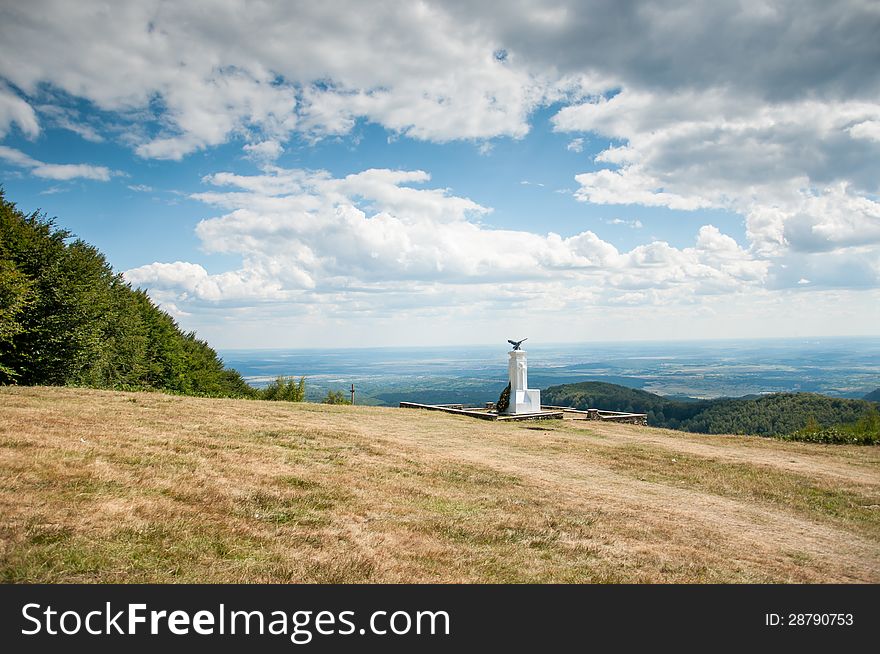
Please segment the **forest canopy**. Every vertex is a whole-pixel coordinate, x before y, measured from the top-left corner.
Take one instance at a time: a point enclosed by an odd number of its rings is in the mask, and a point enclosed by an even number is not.
[[[582,382],[573,384],[553,386],[543,391],[544,402],[553,405],[571,406],[580,409],[599,408],[604,410],[647,413],[648,425],[708,434],[747,434],[769,436],[801,434],[804,440],[821,440],[815,435],[829,429],[833,431],[851,427],[867,435],[863,438],[857,435],[850,439],[845,436],[835,437],[835,442],[876,442],[880,437],[880,429],[877,425],[877,405],[871,402],[857,399],[834,398],[811,393],[779,393],[756,397],[728,398],[683,401],[604,382]]]
[[[193,332],[183,332],[174,319],[156,306],[143,290],[132,288],[95,247],[77,238],[40,212],[25,214],[6,198],[0,187],[0,383],[30,385],[78,385],[111,389],[154,389],[190,395],[253,397],[256,393],[235,370],[225,368],[217,353]]]

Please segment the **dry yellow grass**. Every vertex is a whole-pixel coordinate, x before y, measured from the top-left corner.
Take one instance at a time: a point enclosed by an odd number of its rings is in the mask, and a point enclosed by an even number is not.
[[[61,388],[0,388],[0,581],[17,582],[880,582],[880,448],[817,445],[741,437],[702,436],[642,427],[576,422],[490,423],[449,415],[398,409],[185,398],[149,393],[121,393]]]

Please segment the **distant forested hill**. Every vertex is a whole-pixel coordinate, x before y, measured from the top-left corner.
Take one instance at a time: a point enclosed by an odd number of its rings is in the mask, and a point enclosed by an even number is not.
[[[880,388],[878,388],[864,396],[863,399],[867,401],[880,402]]]
[[[673,400],[648,392],[604,382],[580,382],[580,383],[552,386],[542,392],[542,403],[546,405],[569,406],[581,409],[597,408],[604,410],[647,413],[649,424],[655,426],[676,426],[696,415],[709,406],[712,401],[698,400]]]
[[[103,388],[153,388],[186,394],[246,396],[254,393],[235,370],[226,369],[214,350],[192,332],[184,333],[169,315],[156,307],[142,290],[135,290],[118,274],[114,273],[102,254],[95,248],[54,225],[54,221],[38,213],[26,215],[8,201],[0,187],[0,383],[31,385],[82,385]]]
[[[735,398],[689,401],[671,400],[652,393],[601,382],[583,382],[551,387],[542,392],[542,403],[549,405],[647,413],[649,425],[702,433],[721,433],[771,435],[789,434],[813,425],[824,427],[853,423],[870,415],[877,407],[868,401],[835,398],[809,393],[782,393],[759,397]]]

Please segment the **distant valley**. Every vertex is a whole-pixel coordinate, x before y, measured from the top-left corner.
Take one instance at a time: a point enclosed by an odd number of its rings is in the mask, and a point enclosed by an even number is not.
[[[781,393],[817,393],[831,397],[860,399],[880,386],[880,338],[857,338],[730,340],[679,342],[532,344],[528,351],[530,387],[542,388],[582,382],[604,382],[684,401]],[[330,390],[347,390],[355,384],[358,404],[395,406],[401,401],[440,403],[457,402],[478,405],[497,399],[507,380],[506,345],[490,346],[396,348],[240,350],[220,351],[225,364],[239,371],[249,383],[260,388],[279,375],[306,376],[306,399],[318,401]]]

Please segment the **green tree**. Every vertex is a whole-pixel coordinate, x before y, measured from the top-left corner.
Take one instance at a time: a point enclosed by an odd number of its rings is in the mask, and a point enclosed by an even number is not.
[[[294,377],[279,376],[259,393],[259,399],[278,401],[303,402],[305,398],[305,377],[300,377],[297,382]]]
[[[760,397],[722,398],[707,400],[689,400],[671,399],[643,391],[603,382],[581,382],[547,388],[541,395],[548,404],[570,406],[581,409],[594,408],[607,410],[646,413],[650,425],[700,433],[771,435],[791,434],[799,430],[820,431],[833,426],[853,424],[877,406],[865,400],[835,398],[809,393],[779,393]]]
[[[328,390],[327,394],[321,402],[325,404],[342,405],[350,405],[351,403],[350,399],[347,399],[343,391],[338,391]]]
[[[226,369],[215,351],[193,333],[184,333],[172,318],[153,304],[144,291],[132,289],[119,274],[115,274],[103,255],[95,248],[56,226],[53,220],[36,212],[27,216],[8,201],[0,187],[0,379],[1,383],[86,385],[104,388],[152,388],[189,394],[253,397],[255,393],[234,370]]]
[[[13,338],[23,330],[21,323],[22,316],[33,300],[32,283],[24,274],[19,271],[13,262],[3,258],[0,250],[0,349],[4,350],[13,346]],[[6,383],[13,382],[19,376],[17,372],[0,361],[0,383]]]

